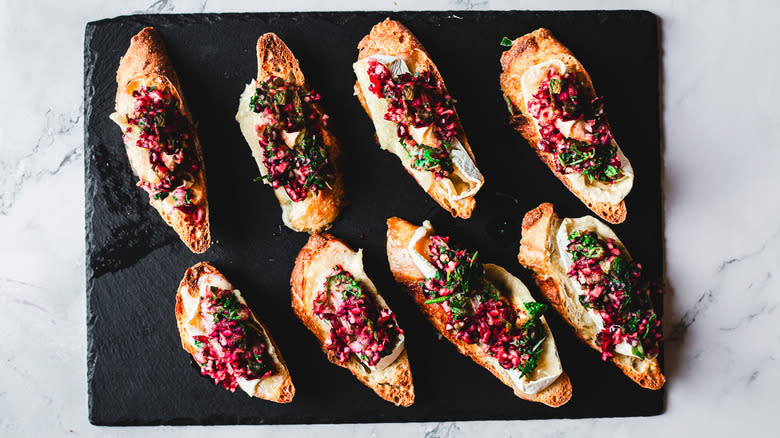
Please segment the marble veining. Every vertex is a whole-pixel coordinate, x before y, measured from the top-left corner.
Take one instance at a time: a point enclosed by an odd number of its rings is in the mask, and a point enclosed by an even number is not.
[[[82,56],[84,24],[88,21],[130,13],[379,9],[573,9],[626,8],[649,9],[660,17],[662,29],[665,247],[668,290],[665,300],[667,413],[650,418],[533,421],[293,426],[219,427],[220,433],[260,436],[341,436],[450,438],[474,436],[723,436],[772,434],[780,372],[777,366],[780,337],[777,310],[780,303],[778,272],[780,254],[777,168],[780,163],[780,140],[775,117],[780,90],[770,74],[751,79],[751,72],[775,72],[780,66],[776,53],[780,48],[780,30],[773,21],[780,15],[780,6],[773,2],[745,4],[725,1],[580,1],[438,0],[424,4],[408,0],[351,0],[336,4],[319,0],[288,0],[284,2],[136,0],[121,3],[86,0],[65,3],[48,0],[41,2],[4,2],[0,8],[0,80],[6,84],[0,109],[0,321],[0,332],[5,333],[0,350],[0,436],[212,436],[211,427],[101,428],[87,424],[84,270],[84,205],[82,123]]]

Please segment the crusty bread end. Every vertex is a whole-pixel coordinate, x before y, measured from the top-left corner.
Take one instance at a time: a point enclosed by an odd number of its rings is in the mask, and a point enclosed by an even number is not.
[[[555,235],[561,221],[554,212],[553,205],[549,203],[544,203],[526,213],[522,222],[522,235],[518,258],[521,264],[535,273],[536,282],[544,296],[556,310],[573,329],[579,338],[588,345],[601,353],[601,350],[595,338],[588,335],[578,322],[587,318],[584,308],[567,294],[565,282],[568,281],[566,273],[561,271],[552,261],[555,251]],[[630,378],[644,388],[659,389],[665,384],[665,378],[660,368],[657,358],[641,360],[634,357],[617,354],[610,359]]]

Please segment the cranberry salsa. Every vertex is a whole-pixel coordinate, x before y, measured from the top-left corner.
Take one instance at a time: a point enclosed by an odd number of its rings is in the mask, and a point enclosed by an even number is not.
[[[527,104],[528,111],[536,120],[541,138],[536,146],[542,151],[554,154],[556,167],[560,173],[581,173],[591,182],[595,180],[611,185],[623,176],[622,165],[606,119],[602,97],[589,96],[582,81],[572,72],[560,73],[551,67],[541,82],[537,91]],[[565,136],[559,129],[572,123],[584,125],[582,131],[574,136]]]
[[[262,379],[275,373],[274,365],[268,354],[268,346],[260,328],[251,317],[249,308],[239,300],[232,290],[227,290],[212,286],[201,299],[201,311],[206,317],[206,325],[209,331],[209,335],[198,335],[193,337],[197,351],[194,355],[194,359],[201,366],[201,373],[210,377],[230,391],[235,391],[239,378],[247,380]]]
[[[329,116],[321,113],[316,104],[321,100],[320,95],[272,75],[269,79],[259,82],[250,102],[250,109],[256,113],[261,114],[264,122],[256,127],[259,142],[263,149],[263,163],[268,173],[257,180],[266,180],[274,189],[282,187],[293,202],[304,201],[310,193],[316,194],[327,186],[332,174],[331,164],[328,158],[328,151],[323,141],[323,129]],[[298,133],[291,145],[287,144],[290,134]]]
[[[416,170],[433,172],[436,179],[446,178],[454,170],[449,151],[456,139],[457,129],[454,106],[456,101],[447,93],[442,81],[437,80],[430,70],[412,74],[407,72],[394,77],[389,68],[374,58],[369,58],[368,63],[369,67],[368,74],[371,84],[368,90],[378,97],[385,99],[388,105],[384,118],[396,124],[398,138],[413,161],[411,165]],[[425,140],[431,144],[418,143],[412,136],[411,128],[431,128],[435,138]]]
[[[546,338],[546,331],[540,319],[549,306],[535,302],[526,302],[521,310],[526,316],[525,321],[518,327],[518,310],[504,298],[496,288],[486,279],[484,267],[477,259],[477,254],[450,245],[450,238],[436,235],[430,237],[429,249],[437,275],[422,282],[421,287],[428,300],[424,304],[441,306],[448,316],[446,329],[455,333],[456,338],[469,344],[478,343],[504,368],[518,370],[521,378],[536,369],[543,348],[543,343]]]
[[[149,163],[160,182],[154,183],[142,180],[139,184],[156,201],[172,196],[174,208],[192,217],[195,223],[199,223],[203,218],[203,210],[193,202],[193,194],[190,186],[199,167],[192,145],[192,124],[181,112],[178,99],[170,91],[149,86],[133,91],[132,95],[135,100],[134,113],[125,115],[128,125],[124,134],[125,139],[136,130],[138,134],[136,146],[149,150]]]
[[[632,354],[642,359],[657,356],[663,339],[660,319],[653,309],[651,294],[661,290],[650,288],[642,279],[642,268],[640,264],[629,260],[625,253],[613,239],[602,239],[596,232],[574,230],[568,236],[569,242],[566,249],[571,255],[573,262],[567,274],[579,284],[584,293],[579,299],[583,306],[598,313],[603,321],[603,328],[598,335],[598,341],[601,348],[603,361],[614,356],[616,345],[627,342],[632,348]]]
[[[392,310],[385,308],[380,308],[354,277],[340,265],[335,265],[325,281],[323,288],[314,300],[313,310],[316,316],[330,323],[331,329],[325,344],[329,351],[333,351],[340,363],[345,364],[353,353],[362,363],[373,368],[382,358],[391,354],[398,343],[399,337],[404,332],[398,325]]]

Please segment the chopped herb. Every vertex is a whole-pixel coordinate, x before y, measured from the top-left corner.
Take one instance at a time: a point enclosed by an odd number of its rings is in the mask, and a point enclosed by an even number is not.
[[[507,109],[511,116],[515,116],[515,111],[514,106],[510,100],[508,96],[504,95],[503,97],[505,101],[507,108]]]
[[[556,78],[551,78],[549,81],[549,90],[551,94],[560,94],[562,90],[562,83],[560,79]]]
[[[439,303],[450,300],[452,297],[452,295],[448,295],[446,296],[441,296],[436,298],[430,299],[425,301],[424,304],[432,304]]]
[[[604,174],[609,178],[614,178],[620,175],[622,172],[620,169],[611,165],[608,165],[604,170]]]
[[[507,37],[505,36],[501,39],[500,45],[506,47],[510,47],[513,45],[513,41]]]
[[[536,302],[530,301],[532,302],[524,302],[523,305],[527,314],[530,319],[536,319],[542,316],[548,309],[548,305],[542,303]]]

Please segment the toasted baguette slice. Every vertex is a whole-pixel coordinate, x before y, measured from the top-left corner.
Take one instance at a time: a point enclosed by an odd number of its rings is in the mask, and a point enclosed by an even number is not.
[[[192,355],[196,355],[197,349],[194,343],[193,334],[205,334],[205,327],[199,301],[205,294],[208,287],[213,286],[232,291],[241,303],[246,304],[239,291],[233,287],[219,271],[207,262],[201,262],[191,267],[186,271],[177,291],[175,310],[177,324],[183,348]],[[260,329],[260,334],[268,348],[268,354],[274,363],[275,373],[267,377],[258,380],[245,380],[239,383],[239,387],[251,396],[260,398],[280,403],[288,403],[292,401],[295,391],[287,366],[276,344],[265,326],[251,313],[250,318]]]
[[[164,42],[153,28],[147,27],[134,36],[126,53],[121,59],[117,73],[117,87],[115,111],[110,117],[122,130],[126,150],[133,172],[140,178],[139,185],[143,182],[152,183],[160,181],[149,162],[149,150],[137,146],[138,135],[126,132],[132,126],[127,123],[126,115],[134,113],[136,100],[132,95],[133,91],[149,86],[169,91],[178,102],[180,110],[187,120],[187,130],[192,142],[185,148],[185,154],[192,154],[193,160],[198,166],[198,171],[187,173],[192,202],[201,212],[200,220],[196,221],[191,214],[185,213],[173,207],[174,197],[170,195],[163,199],[156,199],[150,195],[149,202],[159,213],[167,224],[177,232],[183,242],[195,253],[203,253],[210,247],[210,237],[209,214],[204,163],[200,143],[191,114],[182,95],[179,80],[168,57]]]
[[[426,299],[419,282],[425,280],[425,276],[416,265],[408,249],[410,241],[419,227],[397,217],[387,219],[387,251],[390,268],[395,280],[406,287],[422,312],[436,329],[457,348],[460,353],[467,356],[489,371],[503,383],[513,389],[515,396],[533,402],[539,402],[552,407],[558,407],[568,402],[572,395],[572,387],[568,375],[559,369],[560,375],[547,386],[535,393],[524,392],[519,385],[514,382],[508,371],[499,365],[497,361],[484,351],[480,343],[468,344],[456,338],[454,332],[446,329],[448,315],[439,305],[425,305]],[[524,302],[534,301],[527,289],[521,281],[499,266],[485,263],[486,278],[519,310]],[[536,370],[532,372],[533,377],[540,378],[546,364],[561,366],[553,336],[543,316],[542,319],[546,331],[545,350]],[[427,248],[428,236],[419,240],[415,246],[425,258],[430,256]],[[518,315],[518,324],[524,312],[520,311]]]
[[[285,225],[295,231],[313,233],[328,229],[338,217],[345,204],[341,157],[341,144],[324,125],[322,130],[323,142],[328,152],[328,158],[334,176],[328,182],[329,186],[315,193],[310,192],[304,200],[297,202],[292,201],[283,187],[276,188],[274,192],[282,209],[282,218]],[[257,54],[258,70],[257,79],[248,84],[241,97],[236,119],[258,165],[261,175],[265,176],[268,172],[263,162],[263,149],[260,144],[256,130],[258,115],[250,109],[250,101],[255,92],[257,82],[262,82],[273,76],[279,77],[304,88],[308,89],[308,85],[300,68],[298,61],[286,44],[275,33],[266,33],[257,40]]]
[[[587,311],[579,302],[575,288],[562,265],[560,252],[556,240],[556,235],[562,222],[554,212],[553,205],[549,203],[545,203],[526,213],[523,219],[521,245],[519,250],[518,259],[521,264],[535,272],[536,281],[544,296],[551,304],[572,327],[579,338],[597,351],[601,352],[597,339],[598,330]],[[644,388],[659,389],[665,384],[665,378],[660,368],[657,358],[646,358],[642,360],[636,357],[617,353],[611,359],[627,376]],[[591,217],[580,218],[588,220],[589,226],[600,234],[613,239],[622,247],[622,243],[606,225]]]
[[[313,302],[320,291],[330,271],[338,263],[359,282],[365,292],[369,292],[380,307],[387,308],[386,303],[364,271],[362,259],[362,250],[355,252],[339,239],[327,234],[313,234],[297,256],[294,269],[291,276],[292,306],[297,316],[316,337],[329,361],[350,371],[364,384],[375,391],[380,397],[399,406],[411,406],[414,402],[414,389],[411,371],[407,353],[403,344],[403,334],[399,339],[399,346],[403,349],[394,361],[382,369],[370,369],[358,360],[353,353],[345,364],[341,364],[334,353],[326,347],[325,342],[330,333],[330,325],[313,314]]]
[[[396,131],[396,124],[383,119],[387,106],[383,99],[379,99],[365,87],[367,65],[360,61],[375,55],[387,55],[401,58],[412,73],[430,71],[435,79],[443,82],[441,75],[420,41],[402,23],[388,19],[373,27],[369,34],[362,39],[358,46],[359,51],[358,60],[353,66],[358,78],[354,88],[357,97],[365,111],[372,119],[377,130],[376,139],[380,147],[397,155],[406,169],[433,199],[454,216],[469,218],[475,207],[475,195],[484,183],[484,179],[476,168],[476,160],[457,114],[454,115],[458,139],[479,176],[473,175],[471,181],[453,172],[453,177],[436,182],[431,171],[421,171],[411,168],[411,159],[399,141]],[[448,189],[444,180],[450,181],[459,188],[454,194]],[[465,154],[461,154],[465,161]]]
[[[583,182],[574,184],[578,177],[575,173],[571,179],[556,169],[554,154],[542,151],[536,146],[541,138],[534,120],[527,110],[527,106],[522,89],[522,79],[524,74],[535,66],[545,63],[559,61],[563,63],[567,69],[574,72],[584,85],[586,94],[593,98],[596,94],[590,76],[583,66],[574,56],[571,51],[559,42],[548,29],[541,28],[514,40],[512,47],[505,51],[501,57],[502,72],[500,76],[500,84],[505,97],[512,108],[510,123],[527,141],[541,159],[561,182],[589,208],[601,217],[611,223],[621,223],[626,220],[627,213],[625,201],[621,197],[619,201],[605,201],[600,194],[616,190],[607,184],[587,185]],[[624,183],[629,191],[633,181],[633,168]],[[623,170],[631,168],[626,158]],[[618,156],[625,157],[618,146]]]

